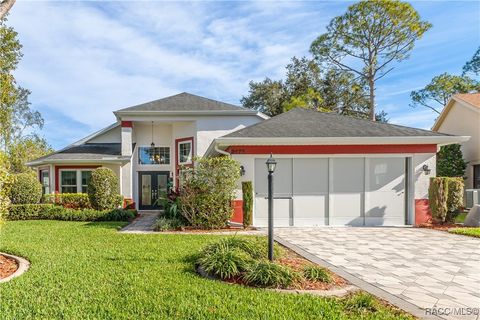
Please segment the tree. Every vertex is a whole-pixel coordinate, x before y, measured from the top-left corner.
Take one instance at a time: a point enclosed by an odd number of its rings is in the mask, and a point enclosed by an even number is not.
[[[345,14],[334,18],[327,27],[327,32],[319,36],[311,45],[310,51],[320,63],[325,63],[341,70],[352,72],[365,81],[369,89],[369,118],[375,121],[375,83],[394,69],[389,65],[395,61],[401,61],[409,57],[409,52],[413,49],[415,41],[421,38],[424,33],[431,27],[430,23],[421,20],[417,11],[408,3],[395,0],[379,0],[377,1],[362,1],[350,6]]]
[[[274,116],[283,112],[282,105],[285,100],[285,93],[282,81],[276,81],[266,78],[265,80],[258,82],[251,81],[249,84],[249,95],[245,97],[242,97],[241,102],[244,107],[256,110],[264,113],[270,116]]]
[[[474,75],[475,76],[479,76],[480,74],[480,47],[479,47],[470,61],[466,62],[466,63],[463,67],[463,71],[462,75],[464,76],[470,74]]]
[[[439,115],[441,111],[451,97],[451,96],[457,93],[467,93],[474,90],[478,91],[480,86],[478,82],[466,76],[458,76],[445,73],[433,78],[430,83],[426,85],[423,89],[411,92],[410,96],[412,100],[411,106],[415,107],[418,106],[422,106],[430,109]]]
[[[12,7],[14,4],[16,0],[0,0],[0,19],[6,16],[6,15]]]
[[[440,150],[437,154],[437,176],[442,177],[464,177],[466,168],[468,163],[464,160],[460,144],[450,144],[452,145],[442,146]]]
[[[31,169],[25,165],[25,163],[34,159],[38,158],[47,154],[53,152],[53,150],[44,138],[40,137],[36,135],[31,135],[17,140],[16,139],[15,143],[9,146],[8,154],[7,154],[9,166],[12,173],[22,173],[31,171]]]

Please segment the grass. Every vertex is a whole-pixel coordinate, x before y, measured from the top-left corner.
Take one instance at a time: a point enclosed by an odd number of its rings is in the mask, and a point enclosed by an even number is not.
[[[462,213],[460,214],[455,218],[455,222],[458,223],[462,223],[464,222],[467,215],[467,213]]]
[[[31,262],[31,267],[24,275],[9,282],[0,284],[0,313],[2,319],[166,319],[174,318],[185,319],[332,319],[408,319],[407,315],[379,304],[375,311],[352,308],[351,299],[325,298],[309,295],[284,294],[276,292],[233,285],[201,278],[194,272],[193,255],[208,242],[219,239],[220,235],[177,235],[171,234],[147,235],[121,234],[116,231],[123,223],[95,223],[52,221],[12,221],[5,224],[0,235],[0,251],[11,253],[25,257]]]
[[[480,227],[477,227],[473,228],[460,228],[450,229],[449,232],[451,233],[463,235],[467,236],[476,237],[480,238]]]

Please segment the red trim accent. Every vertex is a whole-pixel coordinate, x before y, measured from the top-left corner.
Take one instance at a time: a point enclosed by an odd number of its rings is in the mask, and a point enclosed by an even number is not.
[[[126,127],[133,128],[133,121],[121,121],[121,127]]]
[[[181,142],[187,141],[191,141],[192,149],[192,163],[190,164],[186,164],[183,166],[192,167],[193,167],[193,158],[195,154],[194,151],[195,150],[194,145],[194,138],[193,136],[191,137],[187,137],[183,138],[175,139],[175,166],[176,180],[175,178],[176,186],[177,190],[178,188],[179,180],[178,178],[180,166],[179,162],[178,151],[178,144]]]
[[[230,220],[230,222],[234,222],[236,223],[243,224],[243,200],[233,200],[233,204],[232,202],[233,208],[233,214]]]
[[[73,165],[69,166],[55,166],[55,190],[56,193],[59,193],[59,170],[62,169],[94,169],[100,167],[100,165]]]
[[[430,223],[432,222],[432,215],[429,206],[429,200],[427,199],[415,199],[415,225],[420,225]]]
[[[437,145],[433,144],[401,144],[399,145],[249,145],[229,146],[226,151],[232,154],[306,154],[369,154],[392,153],[437,153]]]

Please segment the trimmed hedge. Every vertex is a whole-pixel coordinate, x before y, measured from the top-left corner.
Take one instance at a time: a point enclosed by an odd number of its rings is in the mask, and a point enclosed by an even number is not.
[[[248,227],[252,225],[253,209],[253,191],[252,182],[250,181],[249,181],[242,182],[243,206],[243,223],[244,227]]]
[[[9,194],[11,202],[14,204],[27,204],[31,203],[35,204],[40,202],[42,195],[42,185],[34,175],[30,173],[20,173],[13,176],[13,182],[11,185]]]
[[[75,209],[92,209],[89,198],[88,194],[84,193],[60,193],[56,194],[47,194],[43,196],[43,203],[57,204],[61,205],[66,208]]]
[[[464,183],[463,178],[459,177],[430,177],[429,196],[429,200],[432,216],[435,220],[443,223],[444,222],[453,220],[463,204],[463,195]]]
[[[119,196],[119,183],[118,178],[111,169],[105,167],[101,167],[92,171],[91,178],[88,187],[88,194],[92,208],[99,210],[106,210],[116,208],[123,205],[123,197]]]
[[[76,221],[127,221],[134,218],[137,214],[136,210],[115,209],[111,210],[104,210],[102,211],[90,209],[78,210],[66,208],[52,204],[21,204],[19,205],[11,205],[8,213],[6,216],[6,220],[27,220],[40,219],[53,220]]]

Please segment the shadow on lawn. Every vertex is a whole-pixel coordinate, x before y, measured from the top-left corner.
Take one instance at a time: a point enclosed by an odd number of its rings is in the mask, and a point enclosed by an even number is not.
[[[92,228],[112,229],[119,230],[128,224],[128,222],[114,222],[108,221],[110,222],[89,222],[83,225],[83,227]]]

